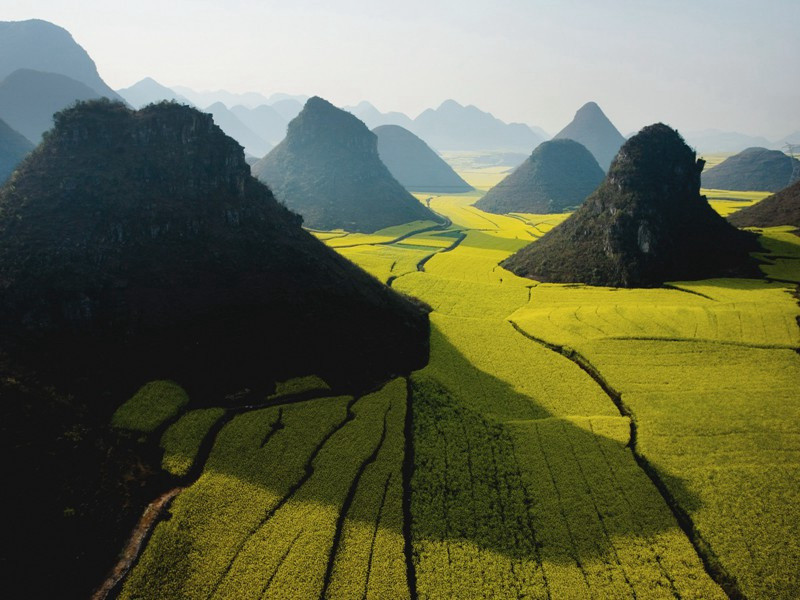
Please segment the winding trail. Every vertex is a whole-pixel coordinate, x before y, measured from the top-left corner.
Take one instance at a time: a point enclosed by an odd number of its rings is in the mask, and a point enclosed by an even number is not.
[[[185,488],[181,487],[174,487],[161,495],[147,506],[142,516],[131,534],[117,563],[101,586],[91,595],[91,600],[105,600],[110,597],[116,597],[119,593],[123,581],[139,557],[154,527],[163,515],[165,510],[174,498]]]

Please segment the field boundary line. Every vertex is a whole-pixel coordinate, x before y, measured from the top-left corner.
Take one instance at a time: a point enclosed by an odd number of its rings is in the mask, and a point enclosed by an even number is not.
[[[516,331],[528,339],[566,357],[588,374],[605,392],[623,416],[629,417],[631,431],[628,445],[636,462],[655,486],[674,516],[679,526],[683,530],[708,574],[732,600],[746,600],[746,596],[741,591],[735,578],[728,573],[721,563],[711,547],[697,530],[687,511],[682,508],[661,478],[657,471],[643,455],[639,453],[637,445],[638,437],[638,429],[635,417],[622,398],[622,394],[613,388],[590,361],[576,350],[547,342],[528,333],[513,321],[509,321]]]

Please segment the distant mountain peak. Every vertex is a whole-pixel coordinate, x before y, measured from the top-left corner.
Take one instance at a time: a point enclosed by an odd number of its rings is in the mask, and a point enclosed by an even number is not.
[[[78,44],[68,30],[53,23],[38,19],[22,21],[0,21],[0,80],[21,67],[45,72],[62,74],[82,83],[90,88],[99,96],[104,96],[114,100],[123,100],[100,77],[95,63],[83,47]]]
[[[626,140],[595,102],[591,101],[583,105],[576,113],[572,121],[563,129],[552,138],[555,139],[572,139],[584,145],[595,157],[602,168],[607,171],[616,153]]]
[[[274,150],[253,166],[253,173],[270,186],[280,201],[301,214],[309,227],[320,229],[342,228],[349,231],[372,231],[417,220],[433,220],[437,218],[396,181],[379,158],[376,136],[357,117],[316,96],[308,100],[300,113],[289,123],[286,137]]]

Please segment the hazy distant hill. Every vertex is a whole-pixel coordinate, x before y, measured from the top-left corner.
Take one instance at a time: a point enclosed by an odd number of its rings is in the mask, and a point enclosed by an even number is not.
[[[294,98],[285,98],[272,103],[270,106],[288,122],[295,118],[301,111],[303,109],[304,103]]]
[[[87,53],[72,37],[67,30],[46,21],[34,19],[25,21],[9,22],[0,22],[0,80],[19,69],[30,69],[45,72],[62,74],[89,87],[99,96],[122,100],[100,77],[95,64]]]
[[[769,227],[785,225],[791,225],[800,229],[800,180],[793,184],[751,206],[735,212],[728,217],[729,222],[739,227]]]
[[[398,125],[382,125],[372,131],[377,137],[378,150],[381,160],[387,167],[394,178],[408,190],[444,193],[460,193],[474,189],[465,181],[438,155],[422,140],[409,131]]]
[[[603,179],[604,174],[594,157],[582,144],[570,139],[545,141],[536,148],[527,160],[481,198],[475,206],[485,211],[502,214],[513,212],[538,213],[554,213],[577,207],[596,189]]]
[[[254,108],[249,108],[242,105],[236,105],[229,110],[243,123],[261,138],[273,145],[276,145],[285,137],[288,120],[281,115],[272,107],[268,105],[261,105]]]
[[[215,122],[226,134],[234,139],[242,145],[247,153],[258,157],[262,157],[270,151],[273,147],[270,143],[266,141],[249,128],[231,111],[223,103],[219,102],[206,108],[205,111],[213,115]]]
[[[754,235],[737,230],[717,214],[699,192],[703,163],[674,130],[663,124],[647,126],[624,144],[601,185],[567,220],[500,264],[518,275],[549,282],[578,282],[593,285],[624,287],[650,287],[669,281],[729,276],[757,276],[758,270],[749,254],[759,248]]]
[[[382,113],[373,105],[366,101],[362,101],[358,105],[349,107],[342,108],[354,115],[367,125],[369,129],[373,130],[377,127],[384,125],[397,125],[409,130],[413,129],[414,125],[413,120],[402,112],[394,112]]]
[[[173,101],[181,104],[192,105],[193,103],[186,98],[167,87],[162,85],[150,77],[141,80],[130,87],[121,89],[116,91],[134,108],[140,108],[148,104],[164,101]]]
[[[703,173],[702,178],[702,185],[706,188],[748,191],[767,191],[776,192],[788,186],[793,182],[792,175],[798,164],[797,160],[778,150],[769,150],[765,148],[756,147],[745,150],[727,159],[713,168]]]
[[[320,98],[314,97],[308,100],[301,113],[289,123],[286,139],[253,167],[253,173],[273,190],[277,199],[302,215],[307,226],[318,229],[344,229],[348,231],[368,232],[417,220],[436,220],[436,216],[412,196],[392,176],[379,158],[376,137],[358,118]]]
[[[603,170],[607,171],[613,159],[625,141],[622,135],[606,116],[597,104],[593,102],[588,102],[577,111],[572,121],[563,129],[552,138],[555,139],[572,139],[582,144],[592,153]]]
[[[0,118],[0,186],[4,183],[8,177],[22,160],[34,147],[32,143],[21,134],[13,129]]]
[[[453,100],[447,100],[436,109],[428,109],[415,118],[411,131],[437,150],[520,150],[526,153],[530,151],[543,141],[542,137],[535,133],[526,125],[518,123],[507,124],[474,106],[463,106]]]
[[[685,135],[685,139],[687,143],[701,153],[718,153],[739,152],[749,147],[759,146],[766,147],[772,145],[770,141],[763,137],[757,136],[752,136],[735,132],[729,132],[712,129],[695,132],[690,132]]]
[[[11,127],[36,144],[40,141],[42,134],[53,126],[52,117],[54,113],[72,104],[77,100],[87,100],[101,97],[98,93],[84,84],[61,74],[43,72],[26,69],[20,69],[7,76],[0,84],[0,117]]]
[[[240,104],[250,107],[254,107],[259,105],[268,103],[268,99],[261,94],[255,92],[251,92],[240,94],[230,92],[225,90],[205,91],[197,91],[188,87],[176,85],[169,87],[175,92],[188,99],[197,106],[208,106],[220,102],[229,107]]]

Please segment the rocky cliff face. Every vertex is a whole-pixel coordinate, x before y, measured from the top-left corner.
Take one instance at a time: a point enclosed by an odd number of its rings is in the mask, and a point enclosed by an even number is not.
[[[437,220],[436,216],[413,197],[394,179],[378,156],[376,136],[354,116],[335,107],[321,98],[315,97],[308,100],[302,112],[289,123],[286,138],[264,158],[253,166],[253,173],[273,190],[278,200],[302,215],[307,226],[318,229],[344,229],[349,231],[368,232],[417,220]]]
[[[93,361],[123,355],[135,372],[171,375],[189,385],[225,387],[294,372],[317,372],[343,384],[362,384],[425,363],[427,350],[427,319],[424,313],[301,230],[301,218],[276,202],[269,190],[251,176],[240,146],[221,132],[210,116],[184,106],[161,103],[135,112],[121,105],[98,100],[57,114],[54,128],[9,185],[0,190],[0,275],[2,334],[26,347],[35,346],[37,354],[70,350],[68,357],[89,366]]]
[[[544,142],[537,147],[528,159],[477,202],[476,206],[484,211],[502,214],[513,212],[536,213],[554,213],[572,209],[581,204],[590,193],[594,191],[603,179],[604,174],[594,157],[583,145],[570,139],[560,139]]]
[[[656,286],[666,281],[741,275],[758,276],[758,271],[748,252],[759,249],[754,236],[735,229],[711,209],[704,197],[699,194],[700,176],[704,164],[683,141],[678,132],[662,124],[656,124],[645,128],[622,146],[602,184],[570,218],[537,241],[508,258],[502,265],[517,274],[542,281],[583,283],[595,285],[630,287]]]

